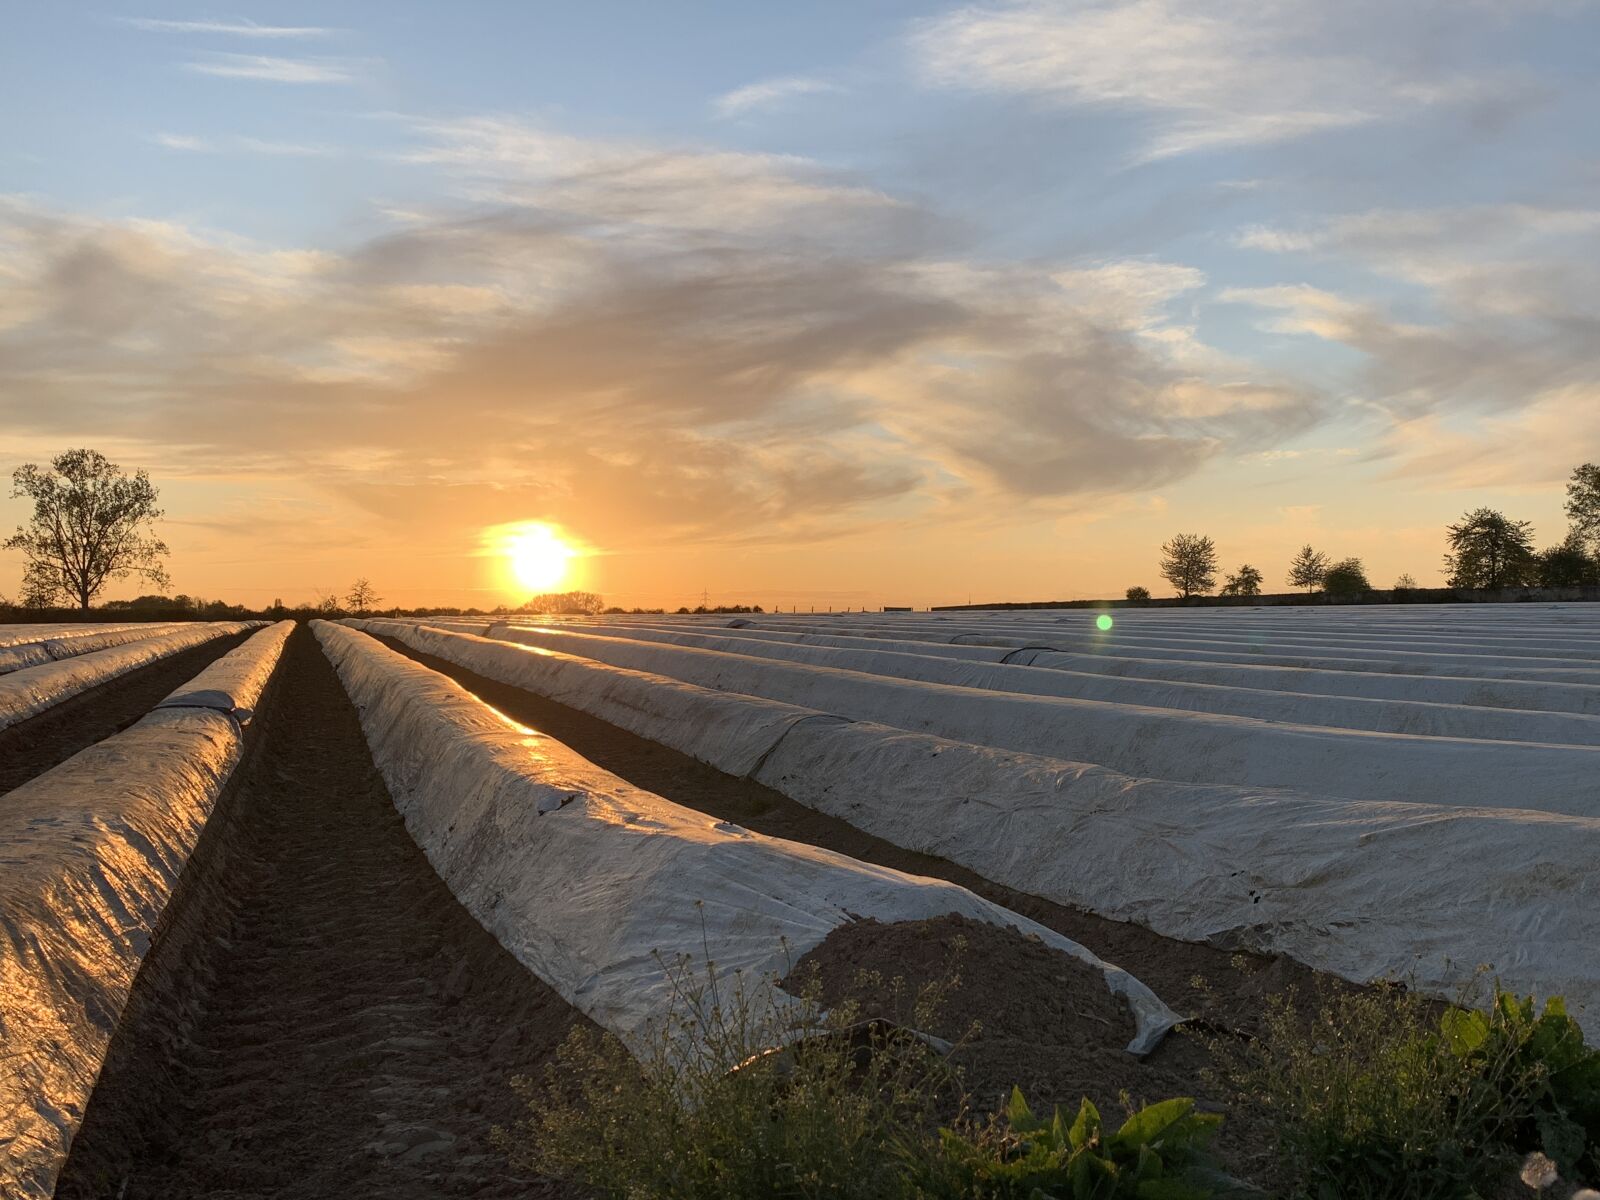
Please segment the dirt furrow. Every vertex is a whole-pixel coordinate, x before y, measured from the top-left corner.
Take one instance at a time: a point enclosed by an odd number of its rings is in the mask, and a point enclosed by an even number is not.
[[[487,1138],[491,1126],[518,1115],[508,1078],[540,1067],[578,1017],[558,996],[526,972],[455,901],[405,830],[368,753],[354,710],[308,629],[290,639],[259,738],[232,785],[228,869],[209,895],[195,899],[204,929],[177,961],[147,963],[138,997],[92,1105],[57,1196],[146,1198],[554,1196],[554,1186],[513,1177]]]
[[[246,632],[215,639],[139,668],[72,697],[31,718],[0,731],[0,796],[92,745],[123,730],[143,717],[161,700],[250,635]]]

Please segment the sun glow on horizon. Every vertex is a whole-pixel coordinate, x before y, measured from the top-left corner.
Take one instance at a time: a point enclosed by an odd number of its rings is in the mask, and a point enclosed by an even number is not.
[[[570,540],[558,526],[546,522],[526,521],[492,527],[485,531],[484,539],[488,552],[501,559],[510,584],[523,592],[536,593],[556,591],[569,582],[573,571],[573,562],[584,552]]]

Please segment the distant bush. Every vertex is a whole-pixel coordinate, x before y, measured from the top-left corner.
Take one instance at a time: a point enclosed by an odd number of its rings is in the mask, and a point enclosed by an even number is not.
[[[1148,588],[1141,586],[1133,586],[1126,589],[1125,596],[1127,601],[1139,604],[1147,603],[1151,598],[1151,594]]]
[[[1359,558],[1350,557],[1335,563],[1327,568],[1322,580],[1323,590],[1330,595],[1351,595],[1371,591],[1372,587],[1365,573],[1364,566]]]

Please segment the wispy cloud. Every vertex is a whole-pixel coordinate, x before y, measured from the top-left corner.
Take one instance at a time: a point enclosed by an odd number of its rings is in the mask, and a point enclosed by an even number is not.
[[[327,37],[340,31],[331,28],[310,26],[282,26],[264,25],[245,19],[229,21],[205,20],[174,20],[150,18],[119,18],[121,23],[144,31],[189,34],[222,35],[261,39],[306,39]]]
[[[835,82],[815,77],[792,76],[759,81],[743,86],[716,98],[713,105],[718,114],[726,118],[741,116],[756,110],[774,107],[795,98],[810,95],[842,92],[843,88]]]
[[[291,157],[332,157],[336,152],[334,148],[321,144],[274,141],[245,136],[234,136],[219,140],[165,132],[154,134],[152,140],[163,147],[177,151],[195,153],[243,153]]]
[[[355,83],[359,78],[364,64],[350,59],[315,58],[311,59],[225,53],[220,52],[185,64],[188,70],[205,75],[293,84]]]
[[[967,7],[923,24],[913,37],[914,50],[926,77],[938,85],[1032,96],[1051,102],[1121,110],[1151,117],[1151,128],[1141,158],[1154,159],[1220,147],[1267,143],[1393,118],[1425,107],[1485,99],[1515,85],[1491,70],[1453,67],[1406,49],[1432,33],[1419,10],[1417,31],[1405,26],[1406,15],[1359,0],[1308,0],[1263,4],[1250,0],[1027,0]]]
[[[179,151],[197,153],[208,153],[214,150],[213,145],[205,139],[196,136],[184,135],[163,132],[153,135],[152,140],[165,148]]]

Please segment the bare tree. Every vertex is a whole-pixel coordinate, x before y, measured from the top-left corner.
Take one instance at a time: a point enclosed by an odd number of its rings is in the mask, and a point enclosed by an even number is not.
[[[1261,592],[1261,584],[1264,578],[1261,572],[1249,564],[1243,564],[1237,572],[1227,576],[1221,594],[1227,596],[1259,596]]]
[[[14,471],[12,497],[32,500],[34,508],[32,519],[5,541],[4,548],[24,553],[24,595],[46,604],[65,596],[86,610],[108,581],[136,574],[163,590],[170,582],[161,559],[169,553],[166,545],[149,531],[163,514],[157,506],[158,493],[143,469],[130,477],[96,451],[81,448],[58,455],[44,471],[35,464],[25,464]]]
[[[1394,585],[1394,590],[1410,590],[1418,588],[1418,584],[1414,577],[1408,573],[1402,573],[1397,579]]]
[[[1291,586],[1304,587],[1309,592],[1322,585],[1330,564],[1328,556],[1314,549],[1310,544],[1306,544],[1291,562],[1288,581]]]
[[[346,598],[346,602],[350,610],[358,614],[369,612],[380,603],[381,598],[366,577],[361,577],[354,582]]]
[[[1444,560],[1450,587],[1491,589],[1534,582],[1537,577],[1537,559],[1534,551],[1531,521],[1511,521],[1496,510],[1481,508],[1464,515],[1461,521],[1447,527],[1447,539],[1450,549]]]
[[[1217,554],[1213,541],[1207,535],[1179,534],[1163,545],[1160,573],[1175,589],[1182,598],[1209,593],[1214,586],[1217,567]]]
[[[1572,531],[1595,556],[1600,557],[1600,464],[1586,463],[1576,468],[1567,486],[1566,510]]]

